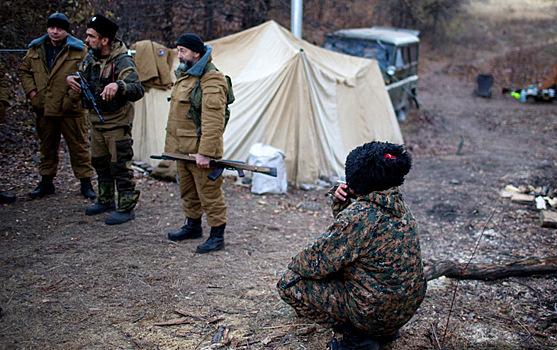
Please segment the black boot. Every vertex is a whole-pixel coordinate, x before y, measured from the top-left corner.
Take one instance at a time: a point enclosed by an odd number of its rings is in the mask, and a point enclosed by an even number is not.
[[[326,350],[339,350],[339,346],[338,342],[336,338],[334,338],[329,342],[328,342],[326,346]]]
[[[106,204],[102,204],[99,202],[96,203],[90,207],[86,209],[85,214],[90,216],[95,215],[102,214],[102,213],[114,211],[116,208],[115,201],[113,201]]]
[[[343,330],[343,338],[338,344],[338,350],[379,350],[380,347],[378,342],[371,338],[358,332]]]
[[[115,187],[113,182],[108,182],[98,181],[98,191],[99,195],[98,198],[98,202],[92,206],[86,209],[85,214],[88,215],[96,215],[104,213],[113,211],[116,209],[115,200]]]
[[[178,241],[188,239],[194,239],[202,237],[202,229],[201,225],[202,221],[201,218],[197,219],[186,218],[186,223],[180,230],[180,231],[168,233],[168,239],[174,241]]]
[[[0,203],[3,204],[7,204],[12,203],[16,201],[16,196],[4,193],[5,192],[0,191]]]
[[[55,190],[55,188],[53,184],[53,176],[42,176],[42,178],[38,186],[33,191],[29,193],[29,196],[33,199],[37,198],[41,198],[48,195],[54,194]]]
[[[140,191],[136,190],[129,190],[125,191],[118,192],[118,209],[104,220],[107,225],[115,225],[124,223],[131,220],[135,219],[135,214],[134,209],[139,199]]]
[[[95,199],[96,195],[93,189],[91,181],[91,178],[82,178],[81,180],[80,178],[81,184],[81,186],[80,191],[83,196],[88,199]]]
[[[221,225],[216,227],[211,227],[210,236],[204,243],[198,246],[196,252],[200,254],[208,253],[212,251],[220,250],[224,248],[224,232],[226,224]]]

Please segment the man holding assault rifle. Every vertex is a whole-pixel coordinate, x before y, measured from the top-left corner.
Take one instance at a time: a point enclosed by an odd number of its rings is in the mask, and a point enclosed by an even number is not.
[[[105,219],[105,223],[111,225],[124,223],[135,218],[134,209],[138,201],[140,192],[135,188],[134,174],[131,165],[133,154],[131,129],[134,115],[134,102],[142,98],[144,93],[135,64],[124,43],[115,37],[120,26],[101,15],[95,15],[88,24],[85,41],[89,49],[89,53],[80,65],[80,72],[67,78],[68,85],[74,90],[83,93],[85,107],[89,110],[88,117],[91,128],[91,159],[98,176],[98,202],[84,211],[88,215],[96,215],[108,212],[114,212]],[[117,206],[115,200],[115,188],[118,193]]]

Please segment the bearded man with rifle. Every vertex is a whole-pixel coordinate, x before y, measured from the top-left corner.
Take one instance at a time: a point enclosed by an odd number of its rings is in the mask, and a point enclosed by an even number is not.
[[[196,252],[201,254],[224,249],[224,233],[226,225],[226,206],[222,189],[223,177],[220,176],[213,181],[206,177],[213,172],[211,159],[221,159],[223,154],[223,134],[225,126],[225,115],[227,102],[228,86],[225,76],[219,72],[211,61],[212,47],[204,44],[200,37],[195,34],[182,34],[177,41],[178,57],[181,63],[176,73],[177,79],[171,93],[171,103],[167,126],[165,152],[170,153],[188,154],[195,157],[195,163],[178,161],[177,166],[181,198],[186,219],[185,225],[178,231],[168,233],[168,238],[173,241],[202,238],[202,216],[205,211],[207,224],[211,227],[210,235],[206,242],[198,246]],[[201,115],[199,129],[191,111],[191,94],[198,83],[202,91]]]
[[[97,173],[99,190],[98,202],[85,211],[85,215],[96,215],[117,210],[105,219],[105,223],[111,225],[124,223],[135,218],[135,208],[141,192],[135,188],[134,174],[131,164],[133,156],[132,124],[134,116],[134,102],[142,98],[144,94],[144,89],[140,81],[135,64],[124,43],[115,37],[120,26],[103,16],[98,14],[89,22],[85,41],[89,48],[89,52],[80,66],[80,73],[87,82],[95,99],[95,103],[85,101],[85,106],[88,110],[88,117],[91,128],[91,151],[92,163]],[[67,77],[67,82],[74,91],[82,92],[81,85],[82,80],[76,74]],[[118,193],[118,204],[115,203],[115,187]]]

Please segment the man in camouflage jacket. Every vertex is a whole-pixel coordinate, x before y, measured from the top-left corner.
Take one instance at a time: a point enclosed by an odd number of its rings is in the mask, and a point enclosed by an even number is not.
[[[72,169],[75,175],[81,182],[81,194],[93,200],[96,196],[92,188],[91,179],[94,173],[89,152],[87,136],[88,129],[87,120],[79,98],[79,94],[69,88],[66,82],[67,75],[77,72],[78,64],[85,58],[86,52],[84,43],[68,33],[69,29],[69,22],[66,16],[60,13],[54,13],[47,19],[47,34],[29,43],[29,49],[19,68],[18,75],[26,94],[30,98],[33,109],[36,115],[36,128],[39,139],[40,150],[39,173],[42,179],[36,189],[29,193],[30,198],[39,198],[55,193],[53,180],[57,173],[61,135],[63,135],[69,150]]]
[[[228,87],[225,77],[211,62],[211,46],[205,45],[199,36],[190,33],[181,35],[177,42],[178,56],[181,62],[177,72],[177,80],[172,90],[165,145],[165,152],[174,153],[189,154],[196,157],[196,164],[177,162],[180,190],[186,222],[180,231],[168,233],[168,239],[175,241],[202,237],[201,219],[204,211],[208,224],[211,228],[210,235],[207,241],[197,247],[197,253],[206,253],[224,248],[224,232],[226,224],[226,206],[222,189],[223,177],[219,176],[214,182],[206,177],[213,171],[209,164],[211,158],[221,158],[223,154],[223,138]],[[202,92],[201,112],[199,129],[191,108],[190,96],[198,83]]]
[[[139,79],[135,64],[124,43],[115,37],[119,26],[102,15],[96,14],[88,25],[86,42],[90,51],[80,66],[80,70],[91,88],[101,115],[105,121],[101,120],[92,105],[88,105],[88,117],[91,128],[91,149],[92,163],[98,175],[99,191],[98,202],[86,210],[86,215],[94,215],[117,210],[105,219],[105,223],[110,225],[123,223],[135,218],[134,209],[141,193],[135,189],[134,173],[131,164],[133,153],[131,132],[134,115],[134,102],[142,98],[144,94],[144,89]],[[77,91],[82,91],[77,76],[69,76],[67,80],[71,88]],[[118,205],[115,204],[115,186],[118,193]]]
[[[373,142],[357,148],[348,155],[346,163],[346,183],[332,189],[334,222],[325,233],[295,256],[277,286],[281,298],[293,307],[298,314],[312,319],[343,333],[344,337],[339,345],[335,339],[330,345],[332,349],[375,349],[379,342],[389,339],[413,316],[425,296],[426,286],[423,270],[416,222],[403,200],[402,195],[396,186],[400,185],[411,166],[411,156],[400,146],[387,143]]]

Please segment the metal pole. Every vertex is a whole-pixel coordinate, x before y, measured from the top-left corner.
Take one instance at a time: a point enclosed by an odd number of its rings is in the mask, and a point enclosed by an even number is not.
[[[302,39],[302,31],[303,9],[303,0],[291,0],[291,31],[295,37]]]

